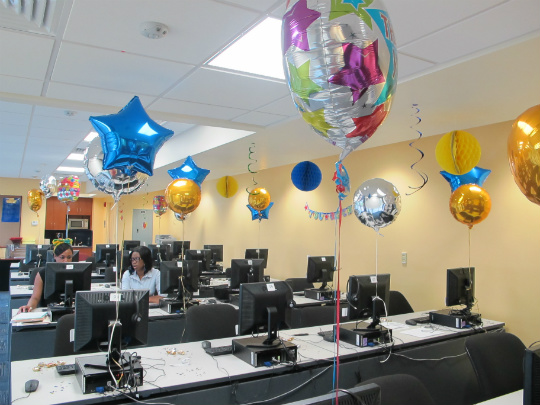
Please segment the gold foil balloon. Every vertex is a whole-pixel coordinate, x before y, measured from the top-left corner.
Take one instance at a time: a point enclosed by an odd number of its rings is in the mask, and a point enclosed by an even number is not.
[[[536,105],[523,113],[517,118],[513,124],[508,141],[508,155],[511,172],[517,185],[523,194],[533,203],[540,205],[540,105]]]
[[[40,209],[41,209],[44,196],[44,193],[39,189],[32,189],[28,191],[28,195],[27,200],[29,208],[33,211],[36,212]]]
[[[254,209],[258,211],[262,211],[268,207],[271,201],[270,195],[265,188],[255,188],[249,193],[248,200],[249,205]]]
[[[167,187],[165,191],[165,198],[170,209],[176,213],[185,215],[194,211],[199,206],[201,199],[201,189],[193,180],[187,179],[174,179]]]
[[[450,211],[456,220],[466,225],[470,228],[487,218],[491,209],[491,199],[486,190],[479,186],[474,184],[466,184],[457,188],[452,194],[450,198]]]
[[[232,197],[237,192],[238,188],[238,184],[235,178],[230,176],[222,176],[217,182],[216,186],[218,193],[222,196],[226,198]]]
[[[446,171],[455,175],[462,175],[467,173],[475,167],[479,161],[481,156],[481,151],[480,144],[473,135],[465,131],[458,130],[448,133],[441,138],[437,144],[435,153],[438,164]]]

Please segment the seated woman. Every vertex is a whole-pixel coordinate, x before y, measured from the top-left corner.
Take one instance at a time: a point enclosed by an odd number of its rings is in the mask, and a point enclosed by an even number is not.
[[[42,300],[43,289],[44,285],[44,268],[39,271],[35,278],[34,283],[33,292],[27,304],[20,307],[18,312],[29,312],[33,310],[31,309],[37,308]],[[74,254],[72,247],[66,243],[60,243],[55,247],[54,252],[54,258],[56,262],[71,262]]]
[[[162,297],[160,295],[160,271],[152,268],[153,260],[151,252],[149,248],[145,246],[138,246],[133,249],[129,256],[130,265],[124,273],[122,277],[122,289],[147,289],[150,293],[149,302],[157,304]]]

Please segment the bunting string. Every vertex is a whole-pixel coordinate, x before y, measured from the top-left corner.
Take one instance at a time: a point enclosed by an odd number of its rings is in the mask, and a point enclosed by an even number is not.
[[[330,220],[334,221],[339,218],[339,214],[340,208],[333,212],[323,212],[317,211],[310,209],[307,202],[305,205],[305,211],[308,212],[309,218],[312,219],[321,221],[325,220]],[[342,209],[342,216],[345,217],[349,216],[353,214],[353,208],[352,204],[347,207]]]

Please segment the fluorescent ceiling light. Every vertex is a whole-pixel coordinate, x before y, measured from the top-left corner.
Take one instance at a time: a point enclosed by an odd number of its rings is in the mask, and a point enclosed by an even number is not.
[[[67,158],[69,160],[73,160],[82,161],[84,158],[84,154],[78,153],[70,153]]]
[[[85,171],[84,168],[79,167],[75,167],[59,166],[57,169],[58,172],[80,173],[82,173]]]
[[[281,79],[284,79],[283,64],[283,57],[281,47],[281,20],[269,17],[241,36],[220,54],[208,63],[207,65]]]
[[[98,136],[98,133],[94,131],[91,131],[84,139],[85,142],[90,142]]]

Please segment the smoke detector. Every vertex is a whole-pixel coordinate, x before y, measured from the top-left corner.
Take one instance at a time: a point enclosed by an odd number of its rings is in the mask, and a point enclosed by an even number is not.
[[[159,39],[163,37],[167,34],[169,30],[168,26],[162,23],[149,21],[150,22],[145,22],[141,24],[140,28],[141,30],[141,34],[146,37],[152,39]]]

